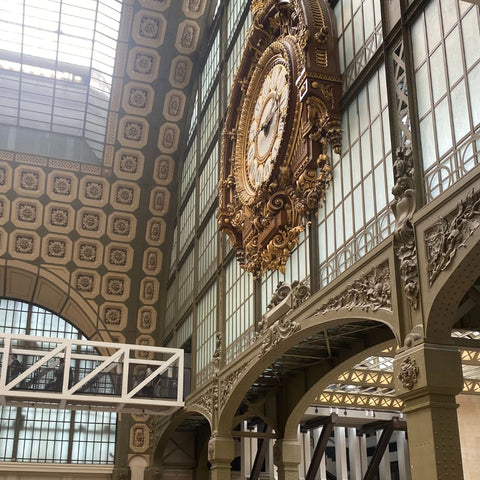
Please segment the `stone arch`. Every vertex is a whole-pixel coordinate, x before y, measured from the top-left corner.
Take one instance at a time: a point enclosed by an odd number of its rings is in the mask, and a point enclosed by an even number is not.
[[[331,384],[344,372],[352,368],[362,360],[381,351],[386,348],[398,345],[395,340],[388,340],[354,355],[347,360],[341,363],[334,368],[310,389],[302,398],[290,415],[285,424],[284,439],[291,440],[297,440],[297,430],[302,416],[315,397],[324,390],[327,386]]]
[[[195,416],[205,420],[204,429],[197,427],[195,432],[191,431],[189,441],[185,441],[184,443],[194,447],[195,455],[191,457],[192,463],[190,466],[192,470],[199,469],[207,470],[207,461],[208,443],[211,433],[211,426],[209,418],[202,413],[194,410],[185,408],[179,411],[174,417],[169,419],[169,421],[164,423],[157,443],[154,447],[154,451],[152,463],[154,467],[168,468],[168,459],[166,463],[166,457],[169,455],[169,446],[171,442],[174,446],[176,441],[180,441],[174,437],[180,434],[187,435],[186,433],[177,431],[183,422],[188,422]],[[170,451],[174,451],[171,447]],[[200,465],[203,461],[204,465]]]
[[[185,408],[179,411],[171,418],[165,424],[159,435],[158,441],[156,446],[154,446],[154,464],[159,465],[162,459],[162,456],[165,449],[173,434],[183,422],[189,419],[196,414],[201,415],[208,423],[211,431],[212,427],[210,418],[198,409],[192,408],[185,406]]]
[[[381,310],[374,312],[366,312],[355,308],[350,311],[341,311],[329,312],[321,316],[313,315],[305,319],[298,320],[302,328],[297,332],[284,339],[269,351],[265,352],[260,358],[245,355],[246,366],[239,376],[220,412],[217,426],[219,434],[227,436],[231,434],[231,425],[237,410],[252,384],[268,366],[272,364],[281,354],[311,335],[335,326],[366,321],[374,321],[387,327],[385,334],[399,341],[399,332],[394,326],[393,315],[391,311]]]
[[[17,261],[0,267],[0,296],[38,305],[62,317],[81,331],[91,340],[111,342],[113,341],[106,327],[98,316],[98,312],[83,298],[77,292],[73,291],[68,283],[62,276],[63,270],[57,272],[53,269],[34,266],[25,262]]]
[[[460,302],[470,288],[480,275],[480,227],[474,233],[463,246],[456,251],[455,259],[437,278],[435,282],[430,288],[426,289],[424,294],[427,298],[426,308],[425,335],[428,341],[443,343],[449,339],[451,328],[454,322],[454,317]]]

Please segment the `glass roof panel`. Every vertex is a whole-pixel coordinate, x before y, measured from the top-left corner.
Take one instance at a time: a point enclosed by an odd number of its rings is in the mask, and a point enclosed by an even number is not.
[[[85,138],[99,162],[103,155],[103,148],[122,2],[118,0],[54,0],[3,0],[0,4],[0,101],[0,124],[46,130],[52,133],[64,133]],[[93,111],[95,115],[95,122],[90,121]]]

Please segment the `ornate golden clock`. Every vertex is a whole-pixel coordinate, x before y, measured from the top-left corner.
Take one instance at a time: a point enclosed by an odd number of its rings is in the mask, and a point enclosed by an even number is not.
[[[258,277],[270,269],[277,269],[283,272],[290,253],[295,247],[300,233],[318,210],[330,181],[331,173],[328,153],[330,147],[338,152],[341,145],[340,112],[341,80],[339,69],[335,20],[329,4],[323,0],[253,0],[251,6],[253,22],[232,91],[223,135],[219,197],[218,220],[220,229],[229,234],[241,266]]]

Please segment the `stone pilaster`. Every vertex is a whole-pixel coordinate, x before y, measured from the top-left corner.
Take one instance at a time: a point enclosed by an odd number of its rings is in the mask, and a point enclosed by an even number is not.
[[[231,438],[218,436],[214,433],[209,440],[208,449],[208,459],[211,465],[211,471],[210,480],[230,480],[231,476],[231,463],[234,458],[234,440]]]
[[[144,476],[144,480],[161,480],[163,477],[163,469],[162,467],[150,466],[151,467],[146,467]]]
[[[130,478],[130,468],[128,467],[120,467],[116,466],[118,467],[114,467],[112,474],[112,480],[129,480]]]
[[[405,405],[404,411],[407,416],[408,439],[412,480],[463,480],[462,465],[455,395],[462,391],[463,379],[459,349],[453,346],[422,343],[399,353],[394,360],[394,379],[397,396],[403,400]]]
[[[274,445],[274,462],[278,470],[278,480],[298,480],[299,476],[299,465],[301,461],[301,447],[299,441],[293,440],[286,440],[278,439]]]

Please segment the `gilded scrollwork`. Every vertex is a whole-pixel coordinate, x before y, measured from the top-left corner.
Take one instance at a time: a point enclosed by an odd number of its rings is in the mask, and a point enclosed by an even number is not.
[[[466,199],[460,201],[454,214],[446,217],[441,217],[438,221],[429,231],[426,236],[427,258],[427,268],[429,280],[429,285],[432,286],[442,271],[446,269],[454,259],[459,249],[466,246],[466,242],[470,238],[480,225],[480,192],[476,192],[472,189],[471,193],[467,195]]]
[[[332,311],[360,309],[361,310],[374,312],[380,309],[392,311],[390,277],[390,271],[387,265],[375,268],[367,274],[363,275],[349,285],[343,292],[329,300],[316,311],[316,314],[325,314]]]

